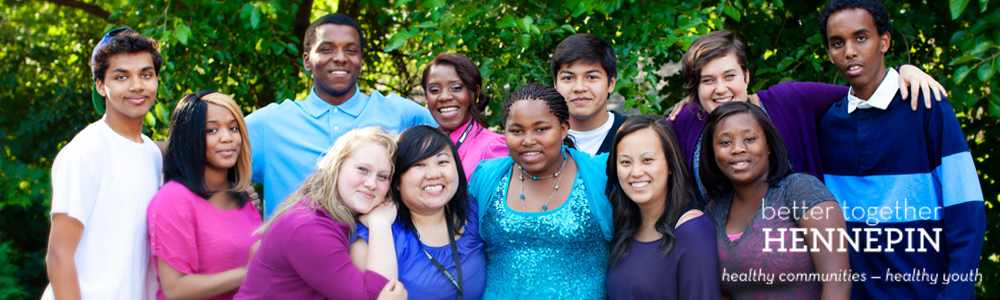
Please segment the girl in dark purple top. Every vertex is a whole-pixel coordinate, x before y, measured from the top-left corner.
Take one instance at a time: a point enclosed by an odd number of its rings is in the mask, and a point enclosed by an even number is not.
[[[816,123],[833,103],[847,96],[848,87],[819,83],[789,81],[778,84],[754,94],[748,94],[750,74],[747,62],[746,46],[729,31],[715,31],[695,40],[682,58],[682,72],[689,97],[675,106],[671,116],[672,124],[688,163],[694,170],[694,175],[701,194],[705,194],[704,183],[699,180],[698,147],[705,124],[705,117],[720,105],[731,101],[749,102],[762,108],[779,131],[788,148],[791,163],[795,171],[807,173],[821,179],[823,174],[818,143]],[[945,95],[944,89],[932,78],[919,69],[911,65],[900,66],[900,92],[904,95],[908,94],[906,87],[910,86],[916,96],[916,89],[921,86],[924,94],[933,88],[935,94]],[[916,108],[918,97],[912,97],[912,108]],[[688,104],[689,99],[698,101]]]
[[[846,224],[836,201],[830,192],[815,177],[800,173],[793,174],[788,163],[788,153],[777,130],[760,107],[743,102],[722,104],[709,115],[701,148],[701,176],[711,200],[705,212],[715,225],[722,278],[722,291],[734,299],[849,299],[851,282],[843,278],[839,280],[830,277],[850,270],[847,253],[821,246],[814,238],[815,232],[823,233],[828,229],[845,231]],[[788,229],[806,229],[805,234]],[[803,248],[803,240],[808,251],[795,251]]]
[[[628,119],[615,135],[607,165],[608,183],[606,189],[612,205],[615,231],[611,249],[611,262],[606,281],[609,299],[720,299],[720,278],[713,227],[708,217],[695,208],[694,192],[689,186],[691,178],[676,140],[668,123],[654,116],[639,116]]]

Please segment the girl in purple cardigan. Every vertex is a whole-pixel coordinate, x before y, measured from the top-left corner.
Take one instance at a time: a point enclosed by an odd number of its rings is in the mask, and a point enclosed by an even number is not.
[[[396,217],[396,208],[385,198],[393,171],[392,160],[396,147],[394,140],[388,133],[374,127],[354,129],[341,137],[318,163],[317,170],[306,179],[299,189],[280,204],[277,212],[256,232],[262,234],[259,249],[252,256],[247,276],[234,299],[406,299],[406,292],[396,278],[396,258],[393,238],[388,229],[373,231],[367,243],[372,246],[367,254],[367,271],[361,271],[353,262],[349,246],[355,230],[355,223],[359,220],[369,228],[389,228]]]
[[[688,95],[686,99],[675,105],[670,117],[674,129],[689,166],[693,167],[695,180],[702,196],[706,195],[705,184],[700,180],[698,167],[700,142],[707,117],[716,107],[731,101],[749,102],[762,108],[777,128],[786,144],[794,171],[807,173],[823,180],[822,164],[816,132],[818,120],[833,103],[847,96],[848,88],[843,86],[808,82],[783,82],[752,94],[748,93],[750,74],[747,62],[747,47],[730,31],[715,31],[695,40],[682,58],[682,73]],[[916,89],[921,86],[925,96],[931,88],[935,95],[945,95],[944,88],[921,70],[911,65],[902,65],[900,69],[900,91],[904,96],[908,94],[906,87],[910,87],[914,90],[911,106],[915,109],[917,104]],[[944,97],[936,97],[939,101]]]

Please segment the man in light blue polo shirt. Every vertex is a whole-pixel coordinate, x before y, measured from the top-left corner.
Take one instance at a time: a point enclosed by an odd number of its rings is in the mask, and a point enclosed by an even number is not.
[[[376,90],[369,96],[360,92],[356,84],[363,65],[364,37],[359,25],[348,16],[341,14],[328,14],[314,21],[309,27],[305,35],[303,61],[305,69],[312,74],[314,86],[305,100],[288,101],[270,104],[249,115],[246,120],[253,156],[253,174],[252,181],[264,184],[264,199],[265,215],[270,216],[279,204],[301,184],[316,168],[317,162],[340,136],[352,129],[369,126],[380,126],[387,131],[400,132],[412,126],[424,124],[436,127],[436,122],[425,107],[394,94],[385,96]]]

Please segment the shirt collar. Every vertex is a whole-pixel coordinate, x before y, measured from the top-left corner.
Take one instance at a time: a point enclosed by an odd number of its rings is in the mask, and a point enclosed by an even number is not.
[[[356,118],[367,104],[369,97],[360,92],[359,88],[355,85],[355,94],[349,99],[340,105],[336,106],[330,104],[318,96],[315,91],[315,86],[311,89],[303,104],[307,111],[315,118],[317,118],[333,108],[335,112],[342,112]]]
[[[864,100],[859,98],[854,95],[853,87],[850,88],[848,96],[848,112],[849,114],[858,109],[877,108],[881,110],[885,110],[891,102],[899,88],[899,73],[895,70],[888,67],[886,75],[876,90],[868,100]]]

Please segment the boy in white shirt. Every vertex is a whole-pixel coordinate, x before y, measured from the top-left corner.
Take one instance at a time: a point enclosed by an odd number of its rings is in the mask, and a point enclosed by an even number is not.
[[[149,247],[146,226],[146,207],[159,187],[162,170],[162,153],[155,143],[142,133],[143,119],[156,100],[159,73],[162,63],[156,42],[127,28],[110,31],[94,49],[91,64],[95,82],[94,104],[99,112],[106,108],[103,118],[89,125],[58,153],[52,169],[52,223],[46,260],[47,272],[51,282],[41,299],[152,299],[156,290],[156,279],[150,264]]]
[[[560,42],[554,52],[551,65],[555,88],[561,93],[567,102],[571,117],[569,135],[574,141],[576,149],[594,155],[610,152],[614,135],[627,118],[616,112],[607,110],[606,104],[609,96],[614,89],[617,76],[616,69],[616,55],[609,43],[594,35],[582,33],[573,35]]]

